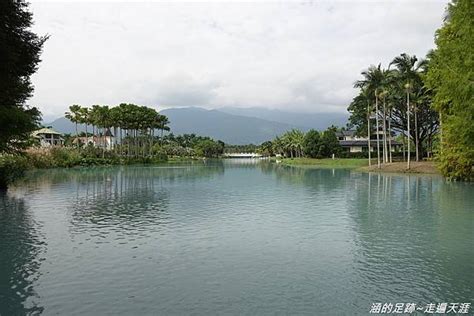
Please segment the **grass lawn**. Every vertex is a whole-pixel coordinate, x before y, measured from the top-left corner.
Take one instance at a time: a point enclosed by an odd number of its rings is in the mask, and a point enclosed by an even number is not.
[[[280,159],[282,164],[292,166],[318,167],[339,168],[357,168],[361,167],[368,166],[368,159],[358,158],[343,158],[335,159],[327,158],[323,159],[307,158],[283,158],[285,159]]]
[[[380,169],[377,168],[377,164],[373,163],[371,167],[368,166],[360,168],[361,171],[378,172],[403,173],[413,173],[434,174],[438,174],[440,173],[436,166],[435,162],[429,161],[419,161],[421,162],[412,161],[411,165],[409,170],[407,170],[407,162],[396,162],[387,164],[383,164]]]
[[[368,167],[368,159],[360,158],[344,158],[334,159],[327,158],[323,159],[305,158],[285,158],[280,160],[283,165],[303,167],[328,168],[346,168],[357,169],[360,171],[368,172],[401,173],[435,174],[440,174],[434,163],[429,161],[416,162],[412,162],[410,170],[406,170],[406,162],[396,162],[384,164],[378,170],[376,160],[372,159],[372,166]]]

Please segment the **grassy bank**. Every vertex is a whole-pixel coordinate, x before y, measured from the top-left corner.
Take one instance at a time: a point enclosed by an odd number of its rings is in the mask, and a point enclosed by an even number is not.
[[[367,172],[377,172],[400,173],[404,173],[427,174],[440,174],[440,173],[434,162],[430,161],[424,161],[420,162],[411,162],[410,169],[407,169],[407,162],[397,162],[386,164],[382,164],[380,169],[378,168],[376,163],[371,166],[367,166],[359,168],[359,170]]]
[[[368,160],[360,158],[321,159],[305,158],[285,158],[279,160],[283,165],[304,167],[325,168],[340,168],[357,169],[358,171],[369,172],[407,173],[424,174],[440,174],[434,162],[430,161],[416,162],[412,162],[409,170],[408,171],[406,162],[395,162],[386,164],[382,164],[380,170],[377,166],[376,160],[372,160],[372,166],[368,166]]]
[[[168,159],[167,155],[161,154],[151,157],[122,157],[112,152],[102,152],[102,150],[95,148],[80,149],[64,148],[40,149],[30,149],[24,152],[15,154],[0,154],[0,190],[6,190],[9,184],[22,177],[26,170],[36,169],[59,168],[84,167],[96,166],[117,165],[165,163]]]
[[[309,167],[313,167],[324,168],[322,167],[331,168],[352,168],[350,169],[358,168],[369,165],[367,159],[353,158],[342,158],[336,159],[326,158],[322,159],[308,158],[285,158],[276,161],[281,161],[282,165],[296,166]]]

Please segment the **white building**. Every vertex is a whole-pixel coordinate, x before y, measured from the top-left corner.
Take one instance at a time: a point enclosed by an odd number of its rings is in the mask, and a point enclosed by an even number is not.
[[[33,132],[31,137],[33,137],[39,141],[40,146],[45,148],[55,146],[61,146],[64,144],[64,140],[61,133],[58,132],[49,127],[47,128],[42,128]]]
[[[91,145],[95,147],[104,148],[108,150],[110,150],[114,148],[114,139],[115,139],[113,135],[109,129],[108,128],[104,134],[105,135],[91,136],[83,136],[75,137],[72,142],[73,144],[77,144],[79,142],[80,145],[85,146]]]
[[[367,152],[369,143],[367,137],[357,136],[355,130],[346,130],[348,131],[337,132],[336,135],[342,148],[347,151],[352,153],[363,152]],[[376,135],[372,135],[370,141],[370,151],[372,152],[376,151],[377,145]],[[391,137],[392,152],[398,151],[402,144]],[[383,132],[379,132],[379,146],[382,151],[383,145]]]

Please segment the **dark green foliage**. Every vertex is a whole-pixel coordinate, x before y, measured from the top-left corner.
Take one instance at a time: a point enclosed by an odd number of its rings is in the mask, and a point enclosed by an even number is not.
[[[25,106],[25,102],[32,95],[33,87],[29,77],[37,70],[37,66],[40,61],[40,55],[43,44],[48,37],[39,37],[29,30],[32,24],[32,14],[28,10],[28,4],[23,0],[2,0],[0,4],[0,151],[14,151],[27,146],[28,135],[39,125],[40,113],[37,108]]]
[[[0,155],[0,190],[6,190],[8,185],[15,181],[17,179],[23,176],[24,173],[27,169],[28,165],[26,157],[19,155]]]
[[[330,128],[328,129],[322,133],[320,140],[320,145],[319,149],[318,156],[323,157],[330,157],[334,154],[336,156],[338,156],[342,151],[342,149],[337,138],[335,128]]]
[[[448,12],[448,17],[444,24],[436,33],[436,50],[429,55],[428,72],[425,79],[426,83],[434,92],[433,106],[440,115],[441,127],[439,159],[441,170],[446,177],[459,180],[474,180],[474,83],[474,2],[470,0],[458,0],[449,5]]]
[[[118,106],[109,108],[109,106],[94,105],[90,108],[73,105],[69,107],[69,111],[65,113],[65,117],[75,123],[76,127],[76,135],[80,135],[78,132],[78,124],[85,124],[86,132],[90,124],[92,128],[92,134],[86,133],[95,137],[112,134],[115,137],[114,144],[107,145],[104,143],[98,145],[102,148],[102,158],[106,158],[106,149],[113,149],[114,154],[124,157],[131,158],[153,158],[155,139],[156,141],[155,130],[160,130],[163,135],[163,131],[169,131],[169,121],[167,117],[158,113],[155,109],[149,107],[126,103],[122,103]],[[77,148],[89,147],[81,141],[75,144]],[[160,139],[160,144],[164,144],[162,135]]]
[[[305,134],[303,143],[304,153],[307,157],[315,158],[319,156],[318,155],[320,150],[320,136],[319,132],[313,129],[312,129]]]
[[[163,137],[162,144],[155,147],[155,151],[160,151],[170,156],[192,157],[195,156],[212,158],[213,157],[218,157],[224,153],[225,144],[221,140],[216,141],[208,137],[199,136],[194,134],[185,134],[176,136],[171,133]]]
[[[255,150],[251,151],[243,151],[246,152],[253,152],[257,151],[264,156],[274,156],[273,145],[271,141],[267,141],[263,143]]]
[[[71,148],[53,148],[50,150],[46,150],[30,151],[23,156],[14,156],[24,159],[25,164],[28,169],[37,168],[59,168],[64,167],[66,168],[80,166],[111,165],[144,163],[154,163],[167,161],[167,154],[158,153],[152,157],[122,157],[110,151],[103,156],[103,151],[99,148],[89,146],[83,149]],[[21,162],[23,160],[17,160]]]
[[[279,154],[285,157],[295,158],[296,157],[326,158],[332,157],[333,153],[337,157],[343,152],[336,135],[337,127],[331,126],[325,131],[321,133],[315,130],[310,130],[305,134],[298,130],[291,130],[281,136],[275,138],[272,142],[272,146],[274,154]]]
[[[356,82],[354,87],[361,88],[358,95],[352,101],[348,108],[351,115],[349,119],[349,125],[355,128],[358,135],[367,136],[368,113],[370,113],[371,134],[375,134],[376,126],[375,114],[377,116],[382,130],[384,120],[390,125],[391,131],[386,130],[386,134],[390,135],[394,131],[398,133],[406,134],[408,125],[406,98],[408,84],[411,101],[410,138],[415,142],[418,138],[418,147],[421,159],[428,151],[432,151],[433,141],[438,130],[439,123],[438,116],[431,106],[431,92],[425,88],[422,79],[423,74],[426,70],[426,60],[418,61],[417,57],[403,53],[393,59],[390,65],[391,69],[384,69],[380,66],[370,66],[367,70],[362,72],[363,79]],[[375,108],[376,100],[378,109]]]
[[[223,143],[217,142],[213,140],[209,139],[199,141],[194,148],[195,151],[198,156],[200,156],[208,158],[214,158],[218,157],[223,154],[224,150],[224,146]]]
[[[36,108],[31,108],[29,109],[19,106],[0,105],[0,152],[14,152],[26,147],[30,144],[31,132],[37,128],[40,120],[40,111]]]

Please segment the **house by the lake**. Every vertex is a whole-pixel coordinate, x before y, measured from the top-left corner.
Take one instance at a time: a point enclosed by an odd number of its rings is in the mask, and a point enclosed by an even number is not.
[[[114,136],[108,128],[103,135],[91,136],[83,136],[75,137],[72,142],[75,146],[78,142],[81,146],[87,146],[91,145],[95,147],[105,148],[105,149],[109,150],[113,149],[114,145]]]
[[[368,152],[369,142],[367,137],[358,136],[354,130],[347,130],[345,131],[337,132],[336,135],[342,148],[346,151],[351,153]],[[389,136],[392,147],[392,152],[400,151],[402,144],[401,142],[394,140],[393,136]],[[371,135],[370,140],[370,152],[376,151],[377,145],[376,135]],[[383,132],[379,130],[379,144],[381,151],[383,146]]]
[[[64,139],[62,136],[62,134],[56,131],[49,127],[45,127],[35,131],[32,133],[32,137],[38,140],[39,142],[40,147],[42,147],[47,148],[45,147],[62,146],[64,143]]]

